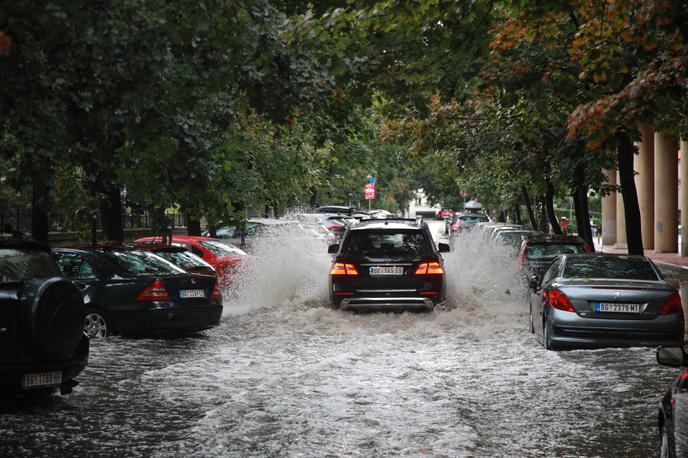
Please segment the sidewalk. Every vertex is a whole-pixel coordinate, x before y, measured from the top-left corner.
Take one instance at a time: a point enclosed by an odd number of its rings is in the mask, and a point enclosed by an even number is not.
[[[685,269],[688,269],[688,257],[683,257],[676,253],[655,253],[654,250],[645,250],[645,255],[657,263],[663,263],[668,264]],[[613,246],[602,246],[598,245],[596,240],[595,247],[596,251],[600,252],[620,254],[627,254],[627,249],[617,248]]]

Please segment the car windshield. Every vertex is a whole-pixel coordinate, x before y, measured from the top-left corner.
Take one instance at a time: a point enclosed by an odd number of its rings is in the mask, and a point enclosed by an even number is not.
[[[130,251],[106,251],[105,253],[127,272],[136,275],[143,275],[176,274],[185,273],[185,271],[166,260],[152,253],[135,250]]]
[[[155,254],[183,269],[188,271],[201,268],[202,269],[207,269],[211,268],[210,264],[204,261],[199,257],[191,253],[183,251],[157,251]]]
[[[660,279],[651,264],[647,260],[640,258],[631,258],[623,256],[613,257],[579,257],[567,259],[563,276],[567,278],[604,278],[623,279],[656,281]]]
[[[48,276],[61,276],[56,264],[47,252],[41,250],[14,248],[0,248],[0,282],[12,282],[28,280],[35,277]]]
[[[497,235],[497,238],[503,242],[512,245],[516,245],[520,246],[523,235],[527,235],[531,232],[525,231],[521,232],[502,232]]]
[[[233,245],[222,242],[218,240],[204,240],[199,243],[210,251],[216,256],[238,256],[247,255],[244,251],[238,248]]]
[[[585,253],[582,245],[573,243],[569,244],[563,243],[551,243],[549,244],[535,244],[528,247],[526,253],[526,258],[535,260],[552,258],[562,254],[572,254]]]
[[[367,256],[380,257],[400,255],[420,255],[429,253],[431,251],[428,241],[423,232],[417,230],[401,231],[388,231],[380,230],[378,231],[366,230],[364,231],[352,231],[346,245],[344,252],[348,254],[359,254]]]

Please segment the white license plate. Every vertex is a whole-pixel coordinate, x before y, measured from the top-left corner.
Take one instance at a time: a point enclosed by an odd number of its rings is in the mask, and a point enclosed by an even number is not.
[[[641,305],[639,304],[608,303],[596,303],[596,311],[599,312],[622,313],[641,313]]]
[[[54,371],[56,372],[51,372],[28,374],[23,375],[21,381],[21,386],[24,388],[28,388],[48,386],[59,386],[62,382],[62,373],[58,371]]]
[[[369,268],[369,272],[371,276],[398,276],[404,274],[404,268],[401,266],[373,266]]]
[[[202,289],[193,289],[191,290],[180,290],[179,293],[180,298],[205,298],[205,291]]]

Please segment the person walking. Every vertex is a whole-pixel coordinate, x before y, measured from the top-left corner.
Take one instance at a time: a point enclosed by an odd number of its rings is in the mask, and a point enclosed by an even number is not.
[[[567,220],[565,216],[562,216],[560,224],[563,235],[568,233],[567,228]]]

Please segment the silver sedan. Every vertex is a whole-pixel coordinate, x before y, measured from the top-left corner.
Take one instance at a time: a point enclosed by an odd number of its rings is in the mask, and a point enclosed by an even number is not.
[[[572,254],[560,256],[553,261],[542,278],[532,277],[529,284],[530,329],[547,349],[557,350],[562,349],[632,346],[682,345],[684,333],[684,317],[681,300],[678,291],[667,284],[651,260],[643,256],[624,256],[608,254]]]

